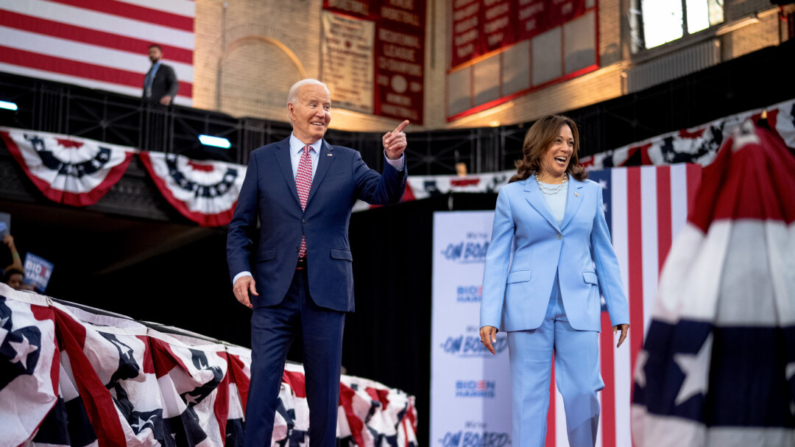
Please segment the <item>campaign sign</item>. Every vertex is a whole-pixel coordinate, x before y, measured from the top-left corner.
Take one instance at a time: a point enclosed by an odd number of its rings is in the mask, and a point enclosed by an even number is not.
[[[6,234],[10,234],[10,225],[11,215],[7,213],[0,213],[0,241],[1,243]]]
[[[510,368],[507,338],[503,332],[499,333],[494,347],[497,355],[493,355],[480,343],[479,326],[480,305],[482,298],[482,282],[494,216],[494,211],[438,212],[434,214],[433,265],[432,362],[431,395],[431,434],[430,445],[436,447],[511,447],[512,398]]]
[[[45,292],[46,288],[51,276],[54,265],[48,261],[40,257],[27,252],[24,263],[25,277],[25,282],[32,284],[36,287],[36,291],[41,293]]]

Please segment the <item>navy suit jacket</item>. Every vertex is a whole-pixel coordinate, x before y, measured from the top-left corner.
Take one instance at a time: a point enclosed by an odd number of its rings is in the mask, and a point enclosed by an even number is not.
[[[348,235],[349,222],[353,206],[358,198],[371,204],[386,204],[399,202],[405,190],[407,169],[399,171],[386,162],[383,174],[369,168],[362,159],[358,151],[345,147],[329,145],[324,139],[305,212],[301,207],[292,168],[289,139],[267,145],[252,152],[245,178],[228,232],[227,255],[231,278],[244,271],[252,272],[259,296],[250,296],[254,307],[277,305],[283,300],[294,276],[302,234],[306,237],[309,289],[311,297],[317,305],[337,311],[350,312],[355,311],[351,253]],[[261,225],[257,230],[257,217]]]

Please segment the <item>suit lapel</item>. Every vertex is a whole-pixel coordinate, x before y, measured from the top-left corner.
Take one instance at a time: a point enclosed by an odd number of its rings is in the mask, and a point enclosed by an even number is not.
[[[315,174],[307,201],[307,207],[308,207],[312,199],[330,168],[334,161],[337,157],[333,150],[333,147],[322,140],[322,149],[319,155],[318,166]]]
[[[536,180],[532,176],[526,180],[524,190],[526,193],[526,198],[529,203],[540,215],[546,219],[551,226],[559,232],[560,230],[547,205],[543,197]]]
[[[276,152],[276,157],[280,168],[284,176],[285,180],[297,203],[300,207],[300,201],[297,190],[292,168],[291,154],[289,140],[290,142],[289,136],[288,138],[277,143],[278,150]]]
[[[563,221],[561,226],[561,230],[566,227],[578,210],[583,200],[584,191],[583,187],[584,183],[575,179],[570,176],[570,180],[567,196],[566,208]]]

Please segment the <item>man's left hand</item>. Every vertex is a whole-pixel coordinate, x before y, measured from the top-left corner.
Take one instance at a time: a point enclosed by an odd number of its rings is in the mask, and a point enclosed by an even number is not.
[[[163,105],[167,106],[171,104],[172,100],[172,97],[167,95],[160,99],[160,103]]]
[[[385,134],[382,138],[384,149],[388,158],[392,160],[396,160],[402,157],[403,153],[407,146],[406,134],[403,131],[410,121],[405,120],[392,131]]]

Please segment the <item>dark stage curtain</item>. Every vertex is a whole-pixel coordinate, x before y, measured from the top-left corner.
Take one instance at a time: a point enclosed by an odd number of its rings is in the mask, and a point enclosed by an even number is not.
[[[348,374],[369,378],[416,396],[420,424],[418,438],[419,444],[427,447],[435,443],[429,439],[429,417],[430,401],[433,215],[434,211],[465,210],[494,210],[497,194],[456,194],[451,196],[445,195],[354,214],[350,226],[350,238],[354,261],[354,277],[356,300],[356,312],[347,316],[343,352],[343,362]]]

